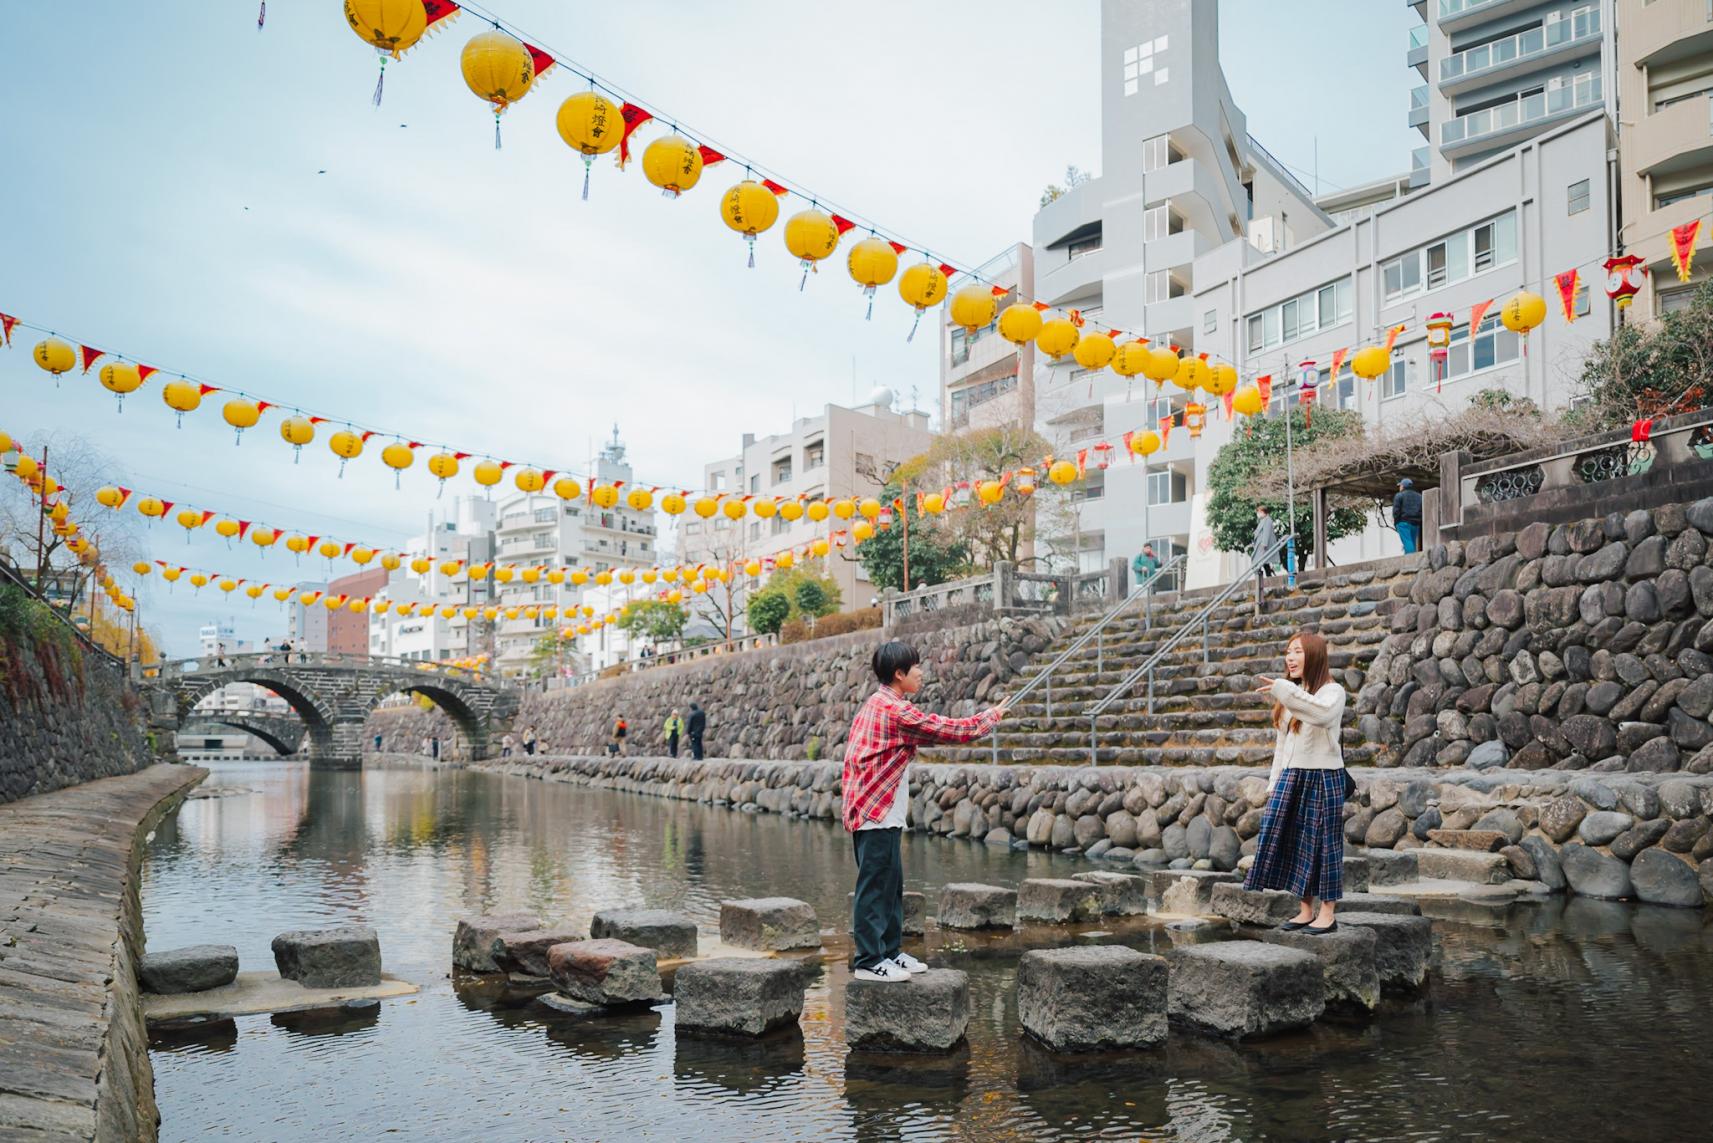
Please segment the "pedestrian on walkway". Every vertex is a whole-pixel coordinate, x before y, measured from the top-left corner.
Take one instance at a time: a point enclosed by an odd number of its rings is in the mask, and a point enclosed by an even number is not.
[[[225,658],[226,650],[225,646],[223,642],[217,643],[216,662],[217,666],[222,667],[226,666]]]
[[[373,736],[373,744],[374,752],[378,753],[382,751],[383,735],[378,733]]]
[[[623,756],[626,740],[628,736],[628,724],[621,713],[617,718],[614,727],[610,753],[616,756]]]
[[[705,713],[698,703],[693,701],[690,705],[690,713],[687,730],[692,758],[697,761],[704,759],[704,749],[703,742],[707,719]]]
[[[685,729],[685,724],[678,709],[674,708],[670,713],[664,725],[664,732],[669,755],[675,759],[678,755],[679,740]]]
[[[857,869],[851,928],[856,948],[853,965],[855,979],[896,983],[928,969],[922,961],[902,951],[903,895],[901,836],[907,822],[908,768],[920,744],[973,742],[991,732],[1006,711],[1004,702],[968,718],[952,718],[923,711],[908,700],[924,685],[919,653],[911,645],[896,641],[881,644],[870,661],[879,685],[854,717],[843,766],[843,823],[852,836]]]
[[[1405,478],[1398,481],[1398,490],[1393,499],[1392,512],[1395,528],[1402,543],[1404,553],[1409,554],[1420,550],[1423,502],[1421,493],[1414,489],[1413,480]]]
[[[1335,903],[1342,897],[1343,833],[1342,808],[1353,788],[1344,766],[1339,734],[1347,697],[1344,688],[1332,679],[1324,637],[1301,631],[1286,644],[1284,678],[1257,677],[1256,693],[1271,696],[1276,745],[1269,781],[1269,797],[1261,820],[1254,862],[1244,882],[1247,889],[1285,889],[1299,897],[1302,903],[1295,917],[1280,928],[1318,934],[1336,930]]]
[[[438,762],[440,755],[440,741],[437,735],[430,738],[432,760]]]
[[[535,755],[537,747],[537,738],[533,725],[525,728],[522,737],[522,744],[525,754],[529,756]]]
[[[425,735],[421,740],[419,753],[425,756],[430,755],[430,739]]]
[[[1134,585],[1139,586],[1146,581],[1158,571],[1161,566],[1161,562],[1150,544],[1144,544],[1141,550],[1132,560],[1131,567],[1134,579]]]
[[[501,758],[507,758],[511,757],[515,743],[514,737],[509,733],[502,735],[501,744]]]
[[[1258,505],[1256,509],[1257,519],[1250,552],[1252,559],[1271,558],[1269,554],[1278,541],[1275,523],[1266,505]],[[1261,573],[1265,576],[1274,576],[1275,566],[1269,562],[1262,566]]]

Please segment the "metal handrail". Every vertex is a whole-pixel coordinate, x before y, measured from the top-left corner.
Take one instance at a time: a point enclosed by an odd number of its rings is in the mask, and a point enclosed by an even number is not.
[[[1115,605],[1018,691],[1008,699],[1008,705],[1015,703],[1030,693],[1044,680],[1047,684],[1047,717],[1051,718],[1051,675],[1075,654],[1086,646],[1091,639],[1096,640],[1097,652],[1097,672],[1103,661],[1103,645],[1099,640],[1103,630],[1136,600],[1144,597],[1147,601],[1144,620],[1145,629],[1151,627],[1152,599],[1156,583],[1170,571],[1187,560],[1187,554],[1181,554],[1158,568]],[[999,728],[990,735],[994,762],[998,761]]]
[[[1210,660],[1207,624],[1214,610],[1246,585],[1250,576],[1255,576],[1258,610],[1262,595],[1261,569],[1274,562],[1275,557],[1285,550],[1290,539],[1288,535],[1279,539],[1266,551],[1258,554],[1245,574],[1236,578],[1216,595],[1194,616],[1185,621],[1174,634],[1158,647],[1154,653],[1090,708],[1090,759],[1092,765],[1096,757],[1096,719],[1145,674],[1149,679],[1148,712],[1153,713],[1153,673],[1159,662],[1177,647],[1198,623],[1202,626],[1204,664]]]

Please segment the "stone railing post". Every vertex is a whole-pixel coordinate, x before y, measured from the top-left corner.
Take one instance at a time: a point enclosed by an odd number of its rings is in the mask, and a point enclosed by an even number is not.
[[[996,612],[1003,612],[1011,609],[1015,603],[1015,583],[1016,565],[1009,561],[996,561],[993,566],[993,607]]]
[[[1109,604],[1114,604],[1129,593],[1129,562],[1121,557],[1114,557],[1109,562],[1109,580],[1107,598]]]
[[[1461,450],[1442,454],[1440,458],[1440,474],[1438,528],[1443,529],[1455,529],[1462,524],[1464,491],[1462,468],[1472,460],[1472,454]],[[1441,538],[1436,534],[1431,537],[1435,544],[1439,543]],[[1428,538],[1424,536],[1424,547],[1428,546],[1426,542]]]

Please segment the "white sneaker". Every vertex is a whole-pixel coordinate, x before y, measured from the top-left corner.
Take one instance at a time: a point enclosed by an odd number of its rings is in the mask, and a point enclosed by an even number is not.
[[[909,954],[902,951],[892,959],[894,963],[913,975],[928,972],[928,966],[923,962]]]
[[[853,974],[854,979],[866,981],[889,983],[904,982],[909,980],[910,972],[891,960],[883,960],[870,969],[857,968]]]

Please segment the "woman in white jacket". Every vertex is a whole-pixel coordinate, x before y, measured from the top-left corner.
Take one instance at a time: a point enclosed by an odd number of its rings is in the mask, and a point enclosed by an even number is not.
[[[1331,678],[1325,639],[1316,633],[1302,632],[1290,639],[1285,652],[1285,679],[1258,678],[1257,692],[1272,697],[1276,744],[1269,784],[1269,798],[1263,814],[1254,861],[1244,884],[1247,889],[1285,889],[1303,899],[1297,917],[1280,928],[1318,934],[1336,930],[1335,903],[1342,895],[1343,838],[1342,813],[1347,781],[1338,735],[1346,701],[1346,690]]]

